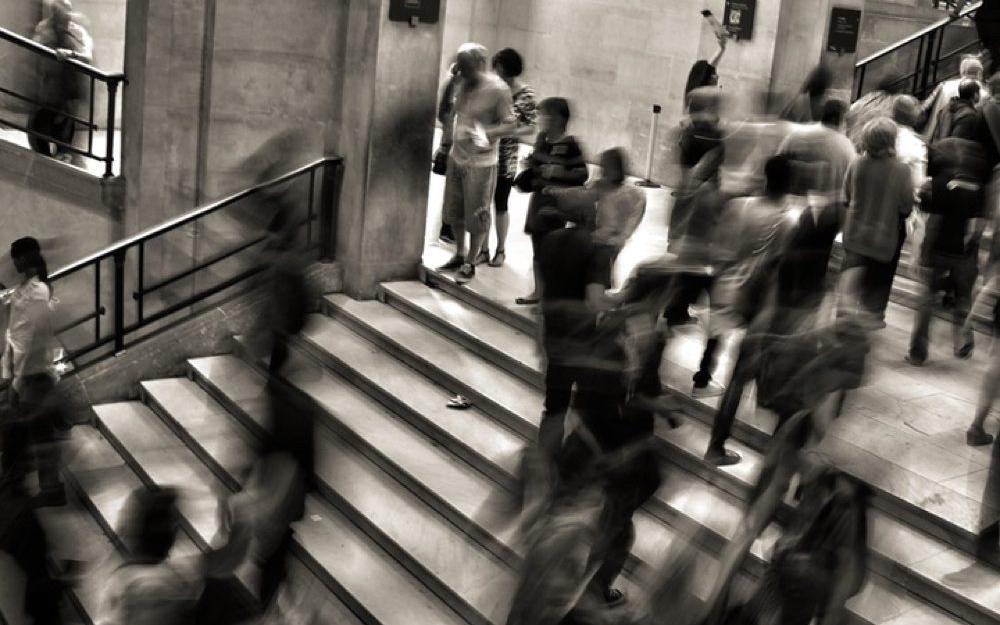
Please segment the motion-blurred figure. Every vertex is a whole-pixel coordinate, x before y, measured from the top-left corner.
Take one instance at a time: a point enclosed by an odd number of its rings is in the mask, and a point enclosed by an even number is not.
[[[907,360],[914,365],[922,365],[928,357],[928,337],[935,294],[946,277],[954,287],[953,351],[956,357],[964,359],[970,357],[974,346],[974,332],[964,324],[970,309],[972,292],[978,273],[979,244],[985,225],[984,212],[989,171],[983,150],[977,142],[958,138],[949,138],[937,142],[933,147],[930,171],[932,178],[926,189],[922,203],[929,215],[923,244],[919,258],[923,292],[915,319]]]
[[[989,52],[990,62],[990,75],[1000,71],[1000,0],[983,0],[982,4],[976,11],[974,19],[978,35],[985,49]],[[956,0],[952,8],[951,15],[957,18],[968,4],[968,0]]]
[[[174,625],[191,621],[203,583],[200,557],[169,557],[179,529],[179,514],[177,508],[177,494],[171,489],[158,488],[151,490],[141,487],[132,493],[126,501],[121,514],[118,529],[128,552],[125,563],[114,570],[105,583],[101,611],[96,621],[102,625],[129,625],[136,623],[155,625]]]
[[[846,175],[845,190],[848,206],[843,236],[845,255],[841,271],[842,310],[849,311],[861,308],[867,312],[876,326],[884,324],[883,320],[906,232],[905,221],[913,209],[914,199],[911,173],[908,167],[894,156],[898,129],[889,118],[880,118],[868,123],[863,134],[864,154],[853,162]]]
[[[36,26],[33,40],[56,50],[57,60],[40,56],[38,71],[39,80],[38,95],[39,108],[32,116],[29,122],[29,128],[39,134],[29,134],[29,143],[36,152],[79,163],[81,157],[49,139],[71,145],[77,128],[74,119],[83,101],[90,97],[88,78],[64,61],[71,59],[88,64],[93,64],[93,40],[83,24],[82,16],[74,12],[70,0],[51,0],[48,5],[52,14]]]
[[[716,88],[719,80],[717,68],[726,50],[729,38],[729,33],[713,14],[709,10],[705,10],[701,13],[715,33],[718,44],[718,50],[713,58],[709,60],[701,59],[695,62],[689,72],[684,91],[684,105],[686,110],[689,104],[689,97],[692,91],[706,87]]]
[[[904,76],[892,74],[883,78],[878,84],[875,89],[862,96],[852,104],[845,119],[848,137],[860,151],[862,131],[869,122],[880,117],[891,117],[895,100],[907,84]]]
[[[596,243],[611,248],[615,259],[638,227],[646,211],[646,196],[642,191],[625,183],[626,157],[622,148],[612,148],[601,153],[600,160],[601,175],[584,187],[545,187],[541,193],[555,199],[555,205],[542,210],[546,213],[558,214],[566,221],[590,228]]]
[[[789,194],[792,182],[791,165],[787,157],[778,155],[769,159],[765,166],[766,187],[764,196],[732,200],[727,209],[727,217],[716,234],[719,253],[728,252],[713,287],[714,306],[730,330],[761,325],[767,328],[767,322],[763,314],[769,292],[774,288],[773,277],[781,255],[784,251],[793,221],[789,217],[789,211],[793,206],[793,199]],[[744,388],[749,378],[742,346],[730,382],[725,391],[713,424],[712,435],[704,459],[721,467],[741,461],[738,453],[725,450],[724,443],[729,437]]]
[[[967,56],[961,60],[960,65],[959,77],[940,82],[932,93],[921,105],[921,118],[925,120],[924,135],[929,144],[951,135],[948,127],[949,109],[954,99],[959,96],[959,86],[966,81],[971,81],[979,85],[985,92],[986,86],[982,84],[983,76],[983,65],[977,57]]]
[[[59,506],[65,504],[65,491],[59,475],[59,447],[55,439],[56,428],[65,426],[58,397],[54,393],[59,376],[54,366],[57,346],[52,320],[52,310],[55,302],[48,280],[47,266],[37,239],[26,237],[12,242],[10,254],[16,268],[24,278],[19,285],[2,293],[0,300],[9,307],[5,345],[0,367],[4,379],[10,381],[10,411],[5,419],[2,441],[2,466],[5,478],[24,480],[33,465],[38,471],[40,493],[37,498],[39,504]]]
[[[34,509],[35,505],[24,488],[24,482],[5,473],[0,479],[0,551],[10,555],[23,574],[25,583],[24,600],[24,611],[36,625],[60,625],[63,621],[60,611],[62,589],[57,581],[52,578],[49,571],[49,549],[46,535]],[[14,581],[5,579],[3,583],[13,585]],[[0,614],[1,622],[4,614]]]
[[[802,123],[816,122],[822,119],[823,106],[833,78],[831,71],[824,64],[820,64],[810,72],[800,92],[789,102],[781,113],[781,118],[787,121]]]

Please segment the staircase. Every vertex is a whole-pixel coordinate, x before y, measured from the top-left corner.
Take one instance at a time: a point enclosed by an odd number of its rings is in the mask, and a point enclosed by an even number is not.
[[[523,554],[508,520],[506,496],[514,486],[521,451],[536,434],[542,406],[542,369],[534,341],[535,319],[492,299],[473,282],[466,289],[429,270],[424,281],[383,284],[378,301],[355,301],[340,294],[327,295],[298,341],[286,370],[286,380],[316,403],[321,417],[317,427],[317,491],[309,497],[306,517],[296,526],[292,583],[301,604],[318,610],[319,622],[376,625],[503,625]],[[143,381],[136,401],[95,406],[96,427],[75,427],[65,474],[73,492],[92,515],[78,520],[67,553],[106,543],[122,547],[115,530],[123,499],[136,487],[170,483],[183,489],[183,553],[206,549],[217,529],[216,500],[237,490],[262,431],[266,402],[264,369],[241,337],[235,338],[233,353],[188,361],[188,377]],[[987,624],[1000,620],[1000,572],[989,563],[976,563],[970,552],[978,526],[978,504],[959,495],[941,496],[922,478],[849,444],[837,443],[825,452],[841,467],[868,482],[877,493],[871,524],[871,576],[864,591],[850,602],[853,623],[874,625]],[[681,428],[656,432],[664,462],[664,485],[636,516],[637,538],[621,585],[635,595],[645,576],[659,565],[675,539],[700,533],[697,590],[705,594],[718,569],[717,556],[736,531],[745,500],[760,469],[770,424],[742,417],[734,446],[745,458],[738,466],[719,469],[701,460],[709,435],[710,405],[688,399],[689,419]],[[755,543],[741,573],[745,580],[759,577],[781,528],[772,524]],[[454,392],[470,397],[475,407],[463,412],[446,409],[446,402]],[[971,584],[947,584],[942,575],[970,565]],[[77,590],[83,614],[94,614],[96,595],[90,588]],[[684,375],[672,367],[667,377]]]

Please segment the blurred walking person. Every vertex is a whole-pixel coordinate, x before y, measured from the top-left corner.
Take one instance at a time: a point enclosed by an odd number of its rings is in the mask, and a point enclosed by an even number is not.
[[[926,190],[923,205],[929,214],[924,241],[918,260],[922,279],[922,294],[913,327],[907,361],[916,366],[923,365],[928,356],[929,331],[936,293],[945,278],[949,279],[955,290],[955,304],[953,310],[953,351],[955,356],[962,359],[970,358],[974,345],[974,332],[964,324],[970,309],[973,288],[978,275],[979,244],[985,225],[984,213],[989,170],[984,152],[978,142],[957,138],[949,138],[938,142],[933,146],[930,171],[932,179]]]
[[[985,49],[989,52],[990,62],[989,75],[996,74],[1000,69],[1000,0],[983,0],[982,4],[976,11],[974,17],[977,33]],[[952,16],[957,18],[968,4],[968,0],[956,0],[951,12]]]
[[[784,251],[793,222],[788,213],[796,204],[790,193],[792,182],[792,169],[788,157],[779,155],[769,159],[765,166],[766,188],[763,196],[732,200],[727,208],[727,216],[716,233],[716,246],[720,260],[719,274],[713,285],[713,305],[722,325],[734,331],[744,328],[767,327],[770,318],[767,314],[768,295],[774,287],[775,270]],[[743,371],[748,357],[741,346],[734,370],[714,420],[710,442],[704,460],[720,466],[735,464],[741,460],[740,454],[725,449],[745,386],[751,377]]]
[[[57,56],[55,60],[44,56],[39,56],[38,79],[38,108],[29,121],[29,128],[37,134],[29,134],[29,143],[33,150],[44,155],[79,164],[83,161],[79,155],[67,149],[65,145],[73,145],[77,122],[73,119],[82,109],[82,103],[90,97],[88,77],[65,61],[74,60],[87,64],[93,64],[93,40],[83,24],[82,16],[74,12],[70,0],[52,0],[49,5],[52,14],[37,25],[33,37],[34,41],[54,49]]]
[[[914,203],[912,176],[908,167],[896,158],[895,149],[898,131],[895,124],[889,118],[880,118],[868,123],[863,134],[863,154],[851,164],[845,179],[845,198],[848,205],[843,236],[845,256],[841,271],[841,311],[862,309],[868,313],[874,326],[884,326],[884,316],[906,234],[905,221],[912,211]]]

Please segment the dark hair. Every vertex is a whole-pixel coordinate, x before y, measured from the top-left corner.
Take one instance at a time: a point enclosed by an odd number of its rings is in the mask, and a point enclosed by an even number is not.
[[[709,86],[717,75],[717,70],[712,64],[705,60],[698,60],[693,65],[689,73],[684,92],[685,96],[695,89],[702,87]]]
[[[627,167],[627,157],[624,151],[620,148],[611,148],[602,153],[601,158],[602,163],[605,158],[609,158],[614,162],[618,169],[619,177],[614,180],[614,182],[620,183],[624,181]]]
[[[36,270],[38,278],[44,283],[49,284],[49,280],[46,261],[42,255],[39,242],[34,237],[24,237],[14,241],[11,245],[10,254],[11,258],[22,258],[32,267]]]
[[[980,92],[980,87],[977,81],[969,79],[965,79],[960,83],[958,93],[961,100],[972,101]]]
[[[542,100],[537,107],[540,112],[561,117],[564,121],[568,122],[571,117],[569,102],[565,98],[559,97],[551,97]]]
[[[790,191],[792,182],[792,169],[790,161],[788,157],[784,155],[776,155],[768,159],[765,164],[764,171],[766,182],[765,190],[768,195],[785,195]]]
[[[820,96],[828,90],[832,82],[833,76],[830,70],[824,64],[820,64],[810,72],[803,87],[803,91],[814,97]]]
[[[521,75],[523,71],[523,60],[520,54],[515,50],[511,48],[506,48],[497,52],[492,59],[492,65],[495,67],[500,67],[504,75],[510,77],[516,77]]]
[[[171,488],[160,488],[148,489],[144,487],[139,487],[131,493],[125,503],[122,519],[130,553],[133,558],[140,561],[161,562],[167,557],[175,542],[178,528],[177,493]]]
[[[842,100],[836,99],[830,99],[824,103],[821,116],[821,123],[827,126],[836,127],[842,123],[848,108],[847,103]]]

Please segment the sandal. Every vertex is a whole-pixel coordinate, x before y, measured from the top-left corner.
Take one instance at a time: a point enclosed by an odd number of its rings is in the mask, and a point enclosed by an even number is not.
[[[489,263],[489,266],[496,268],[503,266],[505,259],[505,250],[497,250],[497,251],[493,258]]]
[[[486,264],[490,262],[489,252],[484,250],[479,253],[475,258],[474,265],[479,265]]]
[[[469,409],[472,405],[471,401],[460,394],[458,394],[448,399],[447,408],[458,410],[464,410]]]

